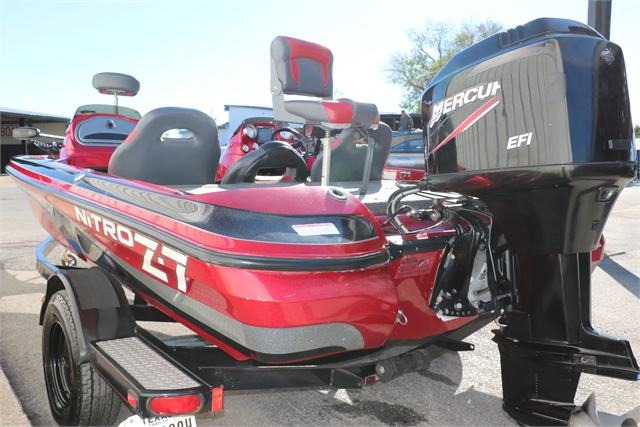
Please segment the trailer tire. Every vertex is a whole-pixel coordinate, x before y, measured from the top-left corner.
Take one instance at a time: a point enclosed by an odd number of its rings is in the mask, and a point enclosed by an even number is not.
[[[68,426],[77,426],[110,425],[114,423],[120,410],[120,399],[114,391],[89,363],[79,364],[78,331],[72,312],[67,291],[59,291],[52,296],[46,308],[43,324],[42,351],[45,384],[52,415],[58,424]]]

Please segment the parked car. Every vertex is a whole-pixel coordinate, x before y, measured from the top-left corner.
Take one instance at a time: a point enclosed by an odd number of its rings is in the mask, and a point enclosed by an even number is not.
[[[424,143],[422,131],[414,131],[412,132],[393,132],[390,154],[387,162],[387,166],[399,168],[421,169],[425,170],[424,149]]]
[[[420,130],[411,132],[393,132],[392,141],[389,157],[383,172],[383,179],[394,180],[420,180],[424,175],[425,171],[424,142],[422,132]]]

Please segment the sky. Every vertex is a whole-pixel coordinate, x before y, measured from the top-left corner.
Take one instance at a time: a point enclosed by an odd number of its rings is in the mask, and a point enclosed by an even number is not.
[[[377,104],[380,112],[398,112],[402,88],[386,83],[382,68],[394,51],[408,52],[411,46],[406,35],[407,29],[424,26],[427,18],[457,23],[467,19],[483,20],[490,17],[508,29],[540,17],[566,18],[588,23],[588,0],[431,1],[371,1],[342,0],[306,1],[135,1],[14,1],[0,0],[0,105],[4,107],[70,117],[81,104],[112,103],[111,97],[99,94],[91,85],[93,75],[100,72],[115,72],[133,75],[141,82],[141,90],[135,98],[120,98],[119,104],[136,109],[143,114],[157,107],[174,106],[194,108],[211,114],[220,125],[229,119],[223,105],[271,106],[269,87],[269,50],[271,41],[279,34],[319,43],[331,49],[334,55],[334,86],[341,97]],[[611,41],[621,46],[626,60],[633,121],[640,124],[640,2],[636,0],[612,0]]]

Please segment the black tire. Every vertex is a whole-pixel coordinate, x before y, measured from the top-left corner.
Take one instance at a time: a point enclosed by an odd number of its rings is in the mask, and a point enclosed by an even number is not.
[[[48,397],[52,415],[58,424],[66,426],[104,426],[113,424],[117,417],[120,407],[120,398],[98,373],[87,363],[78,365],[79,354],[76,325],[73,318],[68,296],[66,291],[59,291],[51,297],[44,316],[42,346],[43,366]]]

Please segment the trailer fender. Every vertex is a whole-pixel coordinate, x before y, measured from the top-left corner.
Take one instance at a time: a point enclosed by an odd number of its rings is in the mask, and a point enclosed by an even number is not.
[[[40,315],[40,325],[43,324],[45,310],[52,296],[58,291],[66,290],[69,296],[73,317],[78,327],[78,344],[80,358],[79,363],[89,362],[88,343],[93,341],[126,337],[134,334],[135,322],[131,313],[123,290],[120,284],[99,268],[94,267],[89,269],[58,269],[47,279],[47,288]]]

